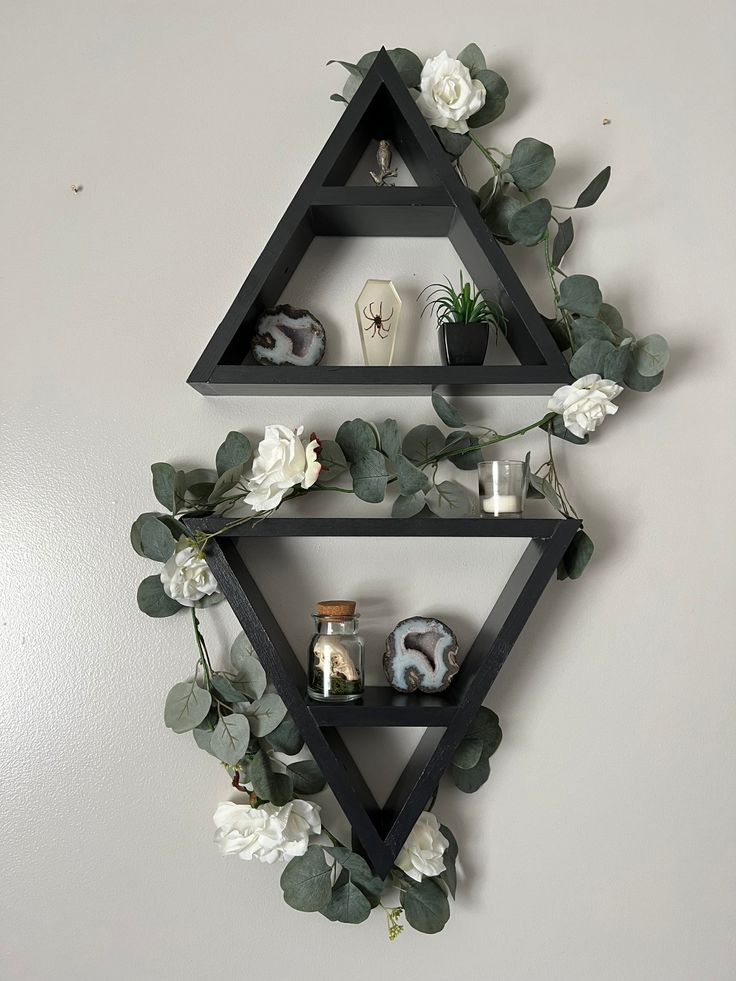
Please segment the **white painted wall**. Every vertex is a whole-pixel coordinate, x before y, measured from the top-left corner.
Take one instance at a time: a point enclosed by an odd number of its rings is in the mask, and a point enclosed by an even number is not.
[[[314,979],[458,977],[510,981],[723,981],[734,976],[736,770],[734,765],[733,538],[733,293],[734,17],[732,4],[560,2],[487,6],[405,2],[291,4],[5,0],[1,46],[3,415],[2,474],[2,892],[0,976],[8,981],[168,981],[243,976]],[[427,400],[202,399],[183,381],[340,114],[328,98],[344,76],[327,58],[355,58],[381,43],[455,52],[474,38],[512,88],[507,112],[492,133],[502,147],[530,134],[553,143],[560,164],[550,186],[557,201],[569,200],[607,162],[615,177],[597,209],[580,217],[570,266],[596,275],[637,332],[662,331],[674,346],[667,382],[652,396],[623,396],[621,412],[588,448],[560,447],[562,466],[597,547],[596,560],[581,583],[552,584],[489,698],[506,732],[489,784],[473,799],[443,787],[438,808],[463,845],[461,891],[452,921],[439,938],[407,933],[389,946],[380,916],[353,930],[284,907],[276,869],[221,859],[211,842],[211,813],[229,787],[213,761],[162,726],[163,695],[194,663],[188,619],[149,622],[135,609],[135,583],[152,569],[126,545],[129,522],[151,504],[147,466],[158,459],[192,466],[208,460],[228,428],[257,432],[272,420],[330,432],[345,416],[397,414],[405,426],[430,419]],[[416,608],[438,609],[470,638],[513,561],[513,551],[456,543],[414,545],[401,562],[372,544],[364,559],[345,543],[260,552],[256,563],[293,643],[305,642],[310,604],[340,586],[360,599],[373,637]],[[355,283],[384,273],[419,285],[456,267],[443,244],[414,256],[406,243],[392,242],[387,252],[363,244],[348,256],[333,248],[318,303],[343,313],[350,333]],[[543,401],[476,399],[461,408],[501,428],[533,418]],[[222,609],[205,620],[214,649],[224,649],[236,632],[233,616]],[[514,256],[540,305],[548,302],[537,256]],[[377,739],[362,740],[361,754],[379,791],[386,788]],[[392,743],[397,760],[410,750],[410,733]]]

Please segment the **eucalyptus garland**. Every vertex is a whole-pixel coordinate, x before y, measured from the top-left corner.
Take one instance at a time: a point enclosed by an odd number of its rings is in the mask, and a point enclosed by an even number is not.
[[[485,448],[541,428],[547,435],[547,458],[535,468],[527,452],[528,495],[545,499],[564,516],[578,516],[561,481],[554,456],[555,440],[584,445],[605,419],[616,413],[623,386],[647,392],[660,383],[668,357],[667,343],[657,333],[636,341],[591,275],[568,275],[560,269],[574,238],[573,219],[554,214],[593,205],[608,184],[610,168],[603,169],[568,208],[533,195],[552,174],[556,161],[551,146],[529,137],[519,140],[509,154],[479,141],[473,131],[496,120],[504,110],[509,89],[500,75],[487,67],[480,49],[471,43],[454,60],[444,52],[424,64],[406,48],[388,53],[462,177],[461,154],[474,146],[491,166],[491,176],[473,196],[490,230],[504,244],[542,247],[556,312],[545,321],[562,352],[568,352],[574,382],[555,391],[543,416],[505,435],[483,424],[467,423],[456,407],[435,392],[431,403],[440,423],[421,424],[403,434],[395,418],[376,423],[359,418],[345,421],[331,439],[281,425],[268,425],[255,453],[248,435],[232,430],[216,452],[214,467],[185,471],[163,462],[152,465],[153,494],[163,510],[144,511],[131,526],[131,543],[138,555],[163,565],[160,571],[144,578],[138,587],[137,604],[148,617],[165,618],[186,610],[191,618],[196,656],[192,676],[171,688],[164,706],[164,723],[175,733],[191,732],[196,745],[220,762],[238,799],[220,802],[214,814],[216,842],[224,854],[269,863],[286,861],[280,881],[285,902],[295,909],[345,923],[362,923],[378,905],[385,911],[389,939],[399,936],[405,922],[423,933],[442,931],[456,893],[458,846],[451,830],[436,817],[437,793],[418,820],[388,876],[381,880],[364,860],[322,824],[319,805],[309,799],[325,791],[325,781],[314,760],[305,757],[304,742],[278,693],[271,691],[263,668],[246,634],[238,635],[226,657],[212,659],[201,624],[202,611],[224,599],[207,563],[207,546],[215,536],[244,523],[267,519],[288,502],[309,493],[343,493],[377,505],[395,488],[391,515],[407,520],[427,509],[442,518],[477,515],[477,498],[447,472],[475,470]],[[452,784],[465,794],[477,791],[490,776],[489,759],[502,741],[498,716],[483,706],[447,767]],[[594,553],[590,536],[580,529],[559,566],[558,579],[577,579]],[[353,63],[340,62],[350,74],[338,101],[349,101],[378,53],[372,52]],[[225,518],[220,531],[190,534],[185,521],[193,515],[216,514]]]

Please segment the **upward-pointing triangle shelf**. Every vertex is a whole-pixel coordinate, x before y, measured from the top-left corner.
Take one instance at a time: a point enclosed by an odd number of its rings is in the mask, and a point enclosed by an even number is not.
[[[437,389],[459,394],[545,394],[572,380],[566,362],[502,250],[489,231],[470,195],[417,106],[383,48],[346,109],[187,381],[205,395],[312,394],[421,394]],[[448,237],[476,285],[497,292],[507,318],[507,339],[520,364],[472,366],[406,365],[371,367],[355,365],[321,365],[310,367],[257,365],[250,360],[249,347],[255,324],[263,309],[275,305],[315,236],[377,236]],[[413,175],[418,187],[344,187],[371,140],[389,139]]]

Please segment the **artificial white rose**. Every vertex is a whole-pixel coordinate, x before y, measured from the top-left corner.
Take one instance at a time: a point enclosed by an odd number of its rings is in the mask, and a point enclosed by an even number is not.
[[[442,51],[439,55],[426,61],[421,74],[420,93],[417,98],[417,103],[423,115],[430,125],[463,134],[468,131],[467,120],[484,106],[486,95],[486,89],[480,80],[471,78],[468,68],[459,61],[450,57],[446,51]]]
[[[303,426],[295,432],[282,425],[266,426],[264,438],[260,443],[253,465],[251,477],[244,482],[249,492],[244,500],[256,511],[267,511],[276,508],[289,490],[297,485],[307,489],[313,485],[319,476],[321,466],[317,459],[318,440],[314,439],[305,446],[299,437],[303,431]]]
[[[219,591],[217,582],[200,551],[192,546],[178,549],[165,564],[160,576],[164,591],[167,595],[186,607],[193,607],[196,602]]]
[[[611,380],[603,379],[597,374],[590,374],[578,379],[571,385],[559,388],[549,400],[548,409],[562,415],[565,427],[577,437],[583,438],[586,433],[595,431],[607,415],[615,414],[619,407],[611,403],[624,389]]]
[[[442,834],[436,816],[430,812],[422,812],[400,851],[395,864],[411,878],[420,882],[423,876],[436,876],[445,870],[443,856],[450,843]]]
[[[245,860],[255,859],[270,864],[303,855],[307,851],[309,835],[321,833],[320,807],[306,800],[294,800],[280,807],[267,802],[259,807],[222,801],[213,816],[216,827],[215,841],[223,855],[236,855]]]

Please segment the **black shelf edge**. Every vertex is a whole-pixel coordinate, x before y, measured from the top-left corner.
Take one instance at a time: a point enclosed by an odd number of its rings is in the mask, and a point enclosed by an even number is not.
[[[343,537],[432,537],[519,538],[542,539],[550,538],[561,525],[581,526],[581,522],[573,518],[497,517],[442,518],[432,515],[407,518],[379,517],[269,517],[235,527],[223,533],[222,538]],[[233,520],[211,515],[201,517],[187,516],[184,523],[192,532],[201,531],[208,533],[217,532]]]
[[[373,367],[358,365],[320,365],[311,367],[242,364],[216,366],[207,381],[189,378],[189,384],[203,395],[285,395],[296,396],[331,395],[412,396],[429,395],[436,390],[446,394],[523,396],[551,394],[559,386],[570,383],[571,377],[566,365],[485,365],[481,366],[401,365],[386,367]]]
[[[418,693],[402,694],[387,686],[368,686],[360,700],[348,703],[330,703],[307,699],[306,706],[319,727],[335,726],[342,727],[421,726],[447,726],[451,724],[458,710],[452,698],[452,689],[443,694],[431,695]]]
[[[312,200],[312,205],[329,207],[352,206],[376,207],[380,209],[399,206],[432,207],[445,207],[454,213],[456,206],[445,189],[439,185],[435,186],[377,187],[369,185],[356,186],[324,186],[315,190]]]

